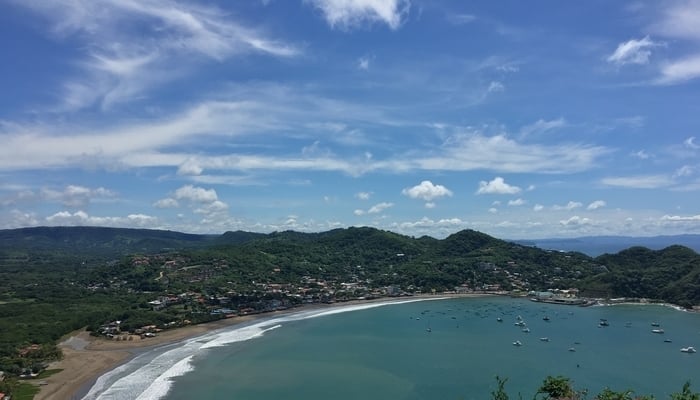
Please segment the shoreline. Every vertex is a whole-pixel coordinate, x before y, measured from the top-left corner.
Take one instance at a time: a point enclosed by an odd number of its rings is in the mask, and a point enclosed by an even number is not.
[[[367,304],[384,303],[388,304],[415,301],[437,300],[453,298],[482,297],[490,294],[472,293],[468,294],[440,294],[393,298],[381,298],[365,300],[356,300],[328,304],[322,303],[307,304],[284,310],[230,318],[163,331],[155,337],[142,339],[134,334],[131,340],[116,341],[92,336],[83,329],[70,333],[63,337],[58,345],[64,355],[63,359],[52,363],[48,369],[61,369],[61,371],[39,381],[27,381],[41,388],[33,399],[38,400],[51,400],[82,399],[89,391],[99,377],[120,366],[142,353],[161,347],[171,345],[218,330],[261,320],[302,312],[347,307]]]

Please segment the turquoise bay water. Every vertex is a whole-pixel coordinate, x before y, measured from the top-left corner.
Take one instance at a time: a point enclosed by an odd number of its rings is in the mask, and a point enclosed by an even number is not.
[[[628,305],[586,308],[535,303],[522,299],[488,297],[415,302],[342,313],[316,318],[285,322],[256,339],[231,343],[194,355],[191,360],[192,371],[176,377],[165,400],[202,399],[232,399],[261,400],[287,398],[292,399],[488,399],[496,386],[494,376],[508,377],[506,388],[513,399],[520,393],[530,399],[546,375],[565,375],[572,379],[577,388],[587,388],[595,394],[607,385],[616,390],[633,389],[639,394],[653,394],[661,399],[680,389],[685,381],[690,380],[695,391],[700,391],[700,355],[679,352],[680,347],[694,346],[700,350],[700,315],[680,312],[667,307]],[[519,314],[526,323],[529,333],[514,325]],[[665,334],[651,333],[653,322],[659,322]],[[599,327],[600,318],[610,321],[608,327]],[[512,345],[517,339],[524,343],[520,348]],[[549,338],[549,342],[539,341],[540,336]]]

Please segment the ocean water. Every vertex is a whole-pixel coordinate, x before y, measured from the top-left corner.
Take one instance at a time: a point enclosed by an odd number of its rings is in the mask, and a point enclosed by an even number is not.
[[[506,389],[512,398],[530,398],[547,375],[564,375],[571,378],[577,388],[597,393],[606,386],[616,390],[634,389],[638,394],[652,394],[661,400],[690,380],[695,391],[700,391],[700,355],[680,352],[681,347],[694,346],[700,350],[700,315],[656,305],[622,305],[603,307],[581,307],[535,303],[527,300],[502,297],[486,297],[423,301],[381,306],[377,304],[304,312],[216,332],[175,345],[146,353],[100,378],[85,399],[163,399],[168,400],[201,399],[379,399],[488,399],[496,386],[495,375],[507,378]],[[652,323],[659,323],[665,334],[652,333]],[[530,333],[514,324],[523,319]],[[610,326],[600,327],[601,319],[607,320]],[[523,346],[513,346],[519,340]]]

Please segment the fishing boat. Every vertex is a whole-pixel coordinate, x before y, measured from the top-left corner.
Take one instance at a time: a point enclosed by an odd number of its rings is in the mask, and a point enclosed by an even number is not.
[[[689,347],[681,348],[680,351],[686,353],[696,353],[696,349],[694,347],[690,346]]]

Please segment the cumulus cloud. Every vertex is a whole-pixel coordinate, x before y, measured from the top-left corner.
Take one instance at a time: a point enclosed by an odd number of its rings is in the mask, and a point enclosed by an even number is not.
[[[521,192],[521,188],[507,184],[502,177],[497,177],[490,181],[481,181],[479,184],[479,188],[476,193],[477,195],[486,194],[516,194]]]
[[[144,214],[130,214],[125,217],[105,217],[91,216],[84,211],[80,210],[72,213],[68,211],[61,211],[49,216],[45,218],[45,222],[49,225],[54,226],[97,226],[120,227],[157,227],[158,218]]]
[[[178,201],[172,198],[165,198],[157,201],[153,204],[154,207],[159,208],[174,208],[179,207],[179,205]]]
[[[498,213],[498,209],[494,207],[492,207],[488,209],[488,212],[492,214],[494,214]]]
[[[650,40],[649,35],[639,40],[632,39],[626,42],[620,43],[614,52],[607,59],[608,62],[618,65],[633,64],[647,64],[651,55],[651,49],[661,44]]]
[[[425,204],[425,208],[430,209],[432,209],[436,207],[437,206],[436,203],[432,202],[426,202]]]
[[[196,187],[192,185],[186,185],[177,189],[174,194],[174,198],[177,200],[186,200],[194,202],[205,203],[211,203],[217,201],[218,197],[216,191],[213,189],[205,189],[200,187]]]
[[[410,188],[406,188],[402,190],[402,194],[414,199],[421,199],[427,202],[447,196],[448,197],[452,196],[452,192],[444,186],[440,185],[434,185],[431,181],[425,180],[420,183],[420,184]]]
[[[392,29],[396,30],[400,27],[402,20],[409,12],[410,4],[409,0],[307,0],[307,2],[320,9],[327,23],[333,28],[337,28],[346,30],[360,27],[378,22],[384,23]]]
[[[521,206],[527,203],[526,202],[524,199],[520,198],[513,200],[509,200],[508,203],[509,206]]]
[[[535,204],[533,208],[534,211],[537,212],[542,211],[544,208],[544,206],[540,204]]]
[[[560,221],[560,224],[567,227],[577,227],[585,225],[589,225],[592,224],[592,220],[588,218],[582,218],[578,216],[572,216],[572,217],[566,220],[564,220]]]
[[[553,208],[555,210],[571,210],[582,207],[583,205],[582,203],[573,201],[569,201],[566,205],[554,205]]]
[[[606,206],[606,202],[602,200],[597,200],[592,202],[587,206],[587,210],[595,210]]]

